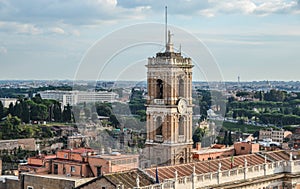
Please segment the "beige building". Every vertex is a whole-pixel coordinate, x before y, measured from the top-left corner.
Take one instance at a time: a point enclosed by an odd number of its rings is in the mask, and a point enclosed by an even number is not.
[[[147,71],[147,81],[148,87],[147,108],[146,112],[147,116],[147,132],[146,147],[144,150],[144,157],[150,161],[144,161],[143,167],[147,167],[154,164],[161,165],[172,165],[191,162],[192,160],[192,156],[191,152],[193,143],[192,138],[192,68],[193,66],[190,58],[184,58],[181,53],[174,52],[173,45],[171,41],[171,35],[169,30],[168,40],[165,52],[156,54],[156,57],[148,58]]]
[[[274,142],[283,143],[284,138],[288,136],[289,134],[293,134],[289,131],[285,131],[284,129],[276,130],[275,130],[271,128],[270,129],[262,130],[259,131],[259,140],[271,139],[273,143]]]

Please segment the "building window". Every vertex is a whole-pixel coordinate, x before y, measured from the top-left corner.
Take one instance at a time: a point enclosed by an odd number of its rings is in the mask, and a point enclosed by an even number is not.
[[[71,166],[71,172],[75,172],[75,166]]]
[[[163,81],[159,79],[158,78],[156,85],[156,98],[161,99],[163,99]]]
[[[161,117],[157,117],[156,122],[156,135],[162,135],[162,118]]]
[[[179,135],[184,135],[184,120],[185,118],[184,117],[180,117],[179,120]]]
[[[184,81],[185,80],[181,79],[179,81],[178,93],[179,97],[184,97],[185,96],[184,93],[185,92],[184,85]]]
[[[101,167],[102,168],[100,165],[98,168],[97,166],[97,175],[98,177],[102,175]]]
[[[245,147],[241,147],[241,150],[245,150]]]
[[[106,187],[102,187],[102,189],[106,189]]]
[[[34,187],[32,186],[27,186],[27,189],[34,189]]]
[[[54,164],[54,173],[53,171],[54,174],[58,174],[58,164]]]

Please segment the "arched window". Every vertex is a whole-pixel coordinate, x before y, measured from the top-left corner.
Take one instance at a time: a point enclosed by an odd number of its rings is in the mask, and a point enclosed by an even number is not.
[[[180,164],[183,164],[184,162],[184,158],[182,156],[179,160]]]
[[[179,135],[184,135],[184,121],[185,119],[182,115],[179,119]]]
[[[156,83],[156,98],[159,99],[163,99],[163,81],[160,79],[158,79]]]
[[[179,79],[179,83],[178,92],[179,97],[184,97],[185,95],[184,96],[185,91],[184,86],[184,80],[183,79]]]
[[[156,122],[156,135],[162,135],[162,118],[161,117],[157,117]]]

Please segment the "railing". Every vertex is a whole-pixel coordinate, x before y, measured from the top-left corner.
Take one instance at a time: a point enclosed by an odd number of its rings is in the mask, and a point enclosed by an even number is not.
[[[300,160],[294,160],[293,162],[287,161],[281,161],[264,164],[252,166],[248,166],[246,170],[244,167],[235,168],[228,170],[217,172],[201,174],[197,175],[198,174],[193,174],[188,176],[180,177],[175,180],[175,178],[166,180],[166,181],[159,184],[155,184],[150,187],[140,187],[146,189],[151,189],[162,188],[166,189],[181,188],[193,188],[191,187],[197,188],[214,185],[223,183],[256,178],[262,176],[271,175],[282,172],[295,172],[300,173]],[[288,170],[287,167],[291,167]]]
[[[155,137],[155,141],[158,142],[163,142],[164,140],[163,141],[163,136],[161,135],[156,135]]]
[[[164,99],[154,99],[154,104],[161,105],[165,104],[164,103]]]

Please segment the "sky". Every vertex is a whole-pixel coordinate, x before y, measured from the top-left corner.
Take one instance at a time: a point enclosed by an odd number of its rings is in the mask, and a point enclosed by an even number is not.
[[[300,0],[189,0],[83,0],[0,0],[0,80],[35,79],[60,80],[64,79],[111,80],[145,80],[147,58],[154,56],[158,52],[163,51],[164,37],[165,6],[168,5],[168,27],[172,30],[174,47],[179,51],[180,47],[183,54],[192,58],[195,62],[194,76],[195,80],[236,81],[239,75],[241,81],[274,80],[296,81],[300,80]]]

